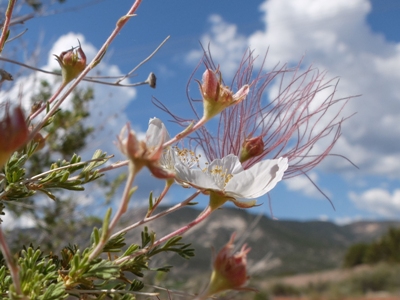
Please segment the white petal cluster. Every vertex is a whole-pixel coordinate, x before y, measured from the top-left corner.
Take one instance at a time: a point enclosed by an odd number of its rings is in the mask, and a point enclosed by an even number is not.
[[[221,159],[215,159],[205,170],[196,169],[192,169],[183,164],[177,162],[175,166],[176,176],[181,180],[200,190],[221,192],[227,197],[247,199],[257,198],[265,194],[275,187],[275,186],[282,178],[288,167],[288,158],[282,158],[271,160],[265,160],[258,163],[246,170],[244,170],[237,156],[231,154]]]

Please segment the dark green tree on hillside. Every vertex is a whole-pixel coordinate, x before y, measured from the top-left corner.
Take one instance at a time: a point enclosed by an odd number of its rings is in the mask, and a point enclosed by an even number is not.
[[[370,244],[366,244],[360,243],[353,245],[348,249],[344,257],[343,263],[344,267],[353,267],[362,264],[373,264],[381,262],[396,263],[400,263],[400,228],[390,228],[386,234],[382,238],[377,241]]]
[[[343,263],[344,267],[351,267],[365,263],[364,259],[365,261],[366,254],[370,246],[370,245],[363,243],[359,243],[352,245],[347,251],[344,258],[344,262]]]

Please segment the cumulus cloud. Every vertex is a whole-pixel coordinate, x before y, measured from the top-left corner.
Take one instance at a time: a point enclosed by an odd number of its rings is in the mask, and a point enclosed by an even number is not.
[[[90,159],[96,149],[100,149],[108,153],[116,156],[113,161],[124,158],[115,145],[114,142],[122,127],[128,122],[128,118],[126,110],[130,102],[134,101],[136,94],[135,88],[127,87],[117,87],[86,82],[81,82],[77,88],[85,88],[90,86],[94,91],[94,100],[88,104],[88,109],[90,116],[84,121],[86,126],[90,126],[94,128],[94,132],[86,139],[87,145],[84,150],[78,153],[83,160]],[[10,90],[0,92],[0,101],[5,101],[9,100],[13,103],[18,102],[22,104],[26,111],[30,111],[31,101],[32,96],[38,94],[40,87],[40,80],[47,80],[55,92],[60,83],[60,78],[53,75],[49,75],[37,72],[26,76],[16,77]],[[64,35],[60,36],[49,51],[47,57],[47,63],[39,68],[49,71],[53,71],[60,68],[53,54],[59,55],[63,52],[77,46],[79,40],[89,63],[98,51],[82,34],[70,32]],[[74,193],[74,198],[81,207],[88,207],[88,206],[101,203],[104,199],[105,190],[98,186],[94,187],[90,184],[86,186],[86,193]],[[95,76],[99,74],[103,76],[119,76],[123,75],[122,71],[116,66],[103,61],[88,76]],[[71,106],[70,98],[65,100],[60,109],[65,109]],[[115,172],[111,172],[108,177],[110,179],[125,171],[125,169]],[[31,219],[26,223],[21,223],[21,226],[32,226]],[[40,197],[34,204],[40,207]],[[148,182],[152,182],[147,176],[146,180],[142,179],[141,181]],[[144,136],[143,132],[137,131],[138,136]],[[98,212],[91,209],[91,213]],[[133,128],[137,129],[134,123]],[[114,198],[118,199],[119,194]],[[99,205],[99,210],[103,209]],[[129,84],[128,79],[125,83]],[[146,190],[146,196],[149,194]]]
[[[383,35],[371,31],[366,19],[371,10],[371,3],[367,0],[346,0],[330,1],[308,0],[267,0],[260,7],[265,27],[247,36],[238,34],[236,25],[227,23],[219,16],[214,15],[210,17],[211,28],[201,39],[205,45],[210,44],[216,62],[228,66],[229,70],[234,70],[245,49],[249,47],[262,57],[268,51],[266,69],[271,68],[279,62],[294,65],[302,59],[304,67],[313,66],[329,72],[328,77],[340,76],[340,82],[336,94],[337,98],[355,95],[363,95],[350,101],[343,112],[344,117],[357,112],[357,114],[345,122],[342,128],[342,135],[333,151],[347,157],[362,169],[364,173],[398,177],[400,165],[400,154],[399,149],[394,142],[400,135],[400,127],[396,124],[400,117],[400,49],[400,43],[387,42]],[[324,169],[354,171],[352,166],[344,160],[326,160],[323,165]],[[334,116],[336,110],[323,116],[328,119]],[[193,51],[188,58],[193,57]]]
[[[88,146],[82,156],[89,159],[95,149],[101,149],[109,153],[117,153],[115,145],[112,142],[123,126],[128,120],[125,110],[130,102],[134,100],[136,96],[136,92],[134,88],[123,88],[85,82],[83,82],[77,87],[93,87],[95,100],[90,102],[88,109],[90,113],[90,117],[84,121],[86,126],[91,126],[96,130],[87,142]],[[0,93],[0,99],[7,100],[19,99],[27,111],[30,111],[31,99],[39,90],[39,85],[41,80],[47,80],[54,89],[58,87],[59,83],[56,76],[37,73],[21,77],[15,79],[13,87],[10,91]],[[68,50],[77,45],[79,40],[86,55],[88,62],[94,57],[98,50],[89,42],[85,38],[82,34],[70,32],[64,35],[60,36],[49,51],[47,64],[41,67],[41,69],[52,71],[60,68],[53,54],[59,55],[64,51]],[[117,66],[103,63],[96,67],[89,76],[93,76],[99,73],[103,76],[119,76],[123,74]],[[68,98],[62,105],[61,108],[68,108],[71,104]]]
[[[237,26],[233,24],[230,24],[224,21],[220,15],[211,15],[208,20],[211,27],[209,32],[204,34],[201,38],[201,43],[206,50],[210,46],[211,53],[215,62],[220,65],[221,71],[225,74],[225,78],[229,78],[229,74],[234,75],[237,69],[241,59],[247,47],[247,38],[237,32]],[[186,62],[193,64],[195,64],[199,62],[203,54],[203,52],[199,50],[192,50],[186,57]]]
[[[373,188],[359,194],[354,192],[349,192],[349,197],[354,204],[361,210],[367,211],[373,213],[378,216],[382,217],[391,218],[398,218],[400,211],[400,189],[395,189],[392,194],[388,190],[380,188]]]
[[[284,180],[284,182],[287,188],[291,191],[299,192],[309,197],[316,198],[324,198],[324,197],[314,184],[318,185],[318,177],[317,173],[313,172],[307,175],[311,178],[310,179],[315,183],[313,184],[306,176],[299,176],[292,178],[291,178]],[[326,190],[324,193],[327,194]]]

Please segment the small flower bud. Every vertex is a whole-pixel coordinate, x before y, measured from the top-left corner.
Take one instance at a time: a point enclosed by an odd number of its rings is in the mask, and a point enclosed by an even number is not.
[[[0,119],[0,167],[2,167],[14,151],[18,150],[22,146],[26,143],[29,133],[28,129],[22,109],[18,105],[11,113],[8,106],[6,106],[5,115],[1,121]]]
[[[209,296],[228,290],[242,290],[249,277],[246,270],[247,266],[247,255],[251,249],[244,245],[238,253],[232,254],[234,247],[233,243],[235,238],[235,234],[232,234],[230,241],[220,250],[214,262],[213,267],[214,269],[211,278],[209,286],[205,294]]]
[[[154,73],[152,72],[151,72],[148,77],[146,81],[151,88],[156,88],[156,79],[157,79]]]
[[[232,105],[239,103],[245,99],[249,91],[249,85],[245,85],[235,94],[227,87],[222,84],[222,79],[219,71],[216,72],[220,75],[218,80],[216,73],[208,69],[203,73],[202,81],[202,85],[199,81],[200,90],[203,98],[204,113],[204,117],[208,120],[218,114],[226,108]]]
[[[61,53],[60,56],[55,55],[56,59],[60,65],[62,71],[63,83],[66,84],[78,77],[81,72],[85,69],[86,65],[86,57],[80,45],[77,50],[72,49]]]
[[[208,69],[203,73],[202,80],[203,84],[201,86],[202,95],[205,101],[218,101],[219,90],[219,86],[220,84],[215,74],[215,73]]]
[[[261,136],[258,137],[246,139],[242,145],[242,147],[240,155],[240,162],[242,163],[254,157],[256,157],[262,154],[264,150],[264,144],[263,140]]]

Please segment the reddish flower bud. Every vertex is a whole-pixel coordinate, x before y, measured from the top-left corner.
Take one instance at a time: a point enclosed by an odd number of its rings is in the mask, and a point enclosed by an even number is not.
[[[219,89],[220,84],[214,72],[208,69],[203,73],[202,80],[203,83],[200,88],[201,89],[203,98],[207,101],[218,101]]]
[[[230,290],[243,290],[244,285],[246,284],[249,278],[246,271],[247,265],[247,254],[252,250],[245,245],[244,244],[239,253],[232,254],[234,247],[233,243],[235,238],[235,234],[232,234],[230,241],[220,250],[214,262],[213,266],[214,270],[212,274],[209,286],[205,294],[210,296],[223,291]]]
[[[4,164],[12,154],[13,152],[17,150],[26,143],[29,133],[28,129],[22,109],[18,105],[11,113],[8,104],[5,111],[5,115],[0,122],[0,166],[1,168]]]
[[[61,53],[60,56],[55,55],[56,59],[60,65],[62,71],[63,83],[66,84],[78,77],[81,72],[85,69],[86,65],[86,57],[80,45],[77,50],[72,49]]]
[[[207,120],[210,119],[228,107],[239,103],[246,98],[249,91],[249,85],[245,85],[234,95],[230,88],[223,85],[221,75],[219,71],[214,72],[208,69],[203,73],[202,79],[203,83],[201,84],[199,83],[200,90],[203,98],[204,116]],[[216,73],[220,74],[218,79]]]
[[[264,142],[261,136],[253,138],[248,138],[243,142],[241,151],[240,156],[240,162],[242,163],[254,157],[256,157],[262,154],[264,150]]]

